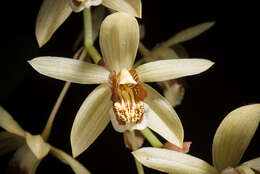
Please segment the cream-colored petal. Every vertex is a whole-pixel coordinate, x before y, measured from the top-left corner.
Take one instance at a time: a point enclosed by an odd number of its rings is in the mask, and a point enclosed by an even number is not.
[[[12,117],[4,108],[0,106],[0,127],[2,127],[4,129],[9,132],[20,136],[24,136],[25,131],[20,127],[20,126]]]
[[[21,146],[25,143],[24,138],[21,137],[14,134],[12,134],[8,132],[0,132],[0,156],[10,152],[16,149]]]
[[[136,56],[139,40],[139,27],[136,19],[132,16],[126,13],[118,12],[113,14],[106,17],[101,26],[100,33],[100,43],[101,51],[103,55],[105,64],[110,70],[114,70],[117,72],[124,68],[128,70],[132,67]]]
[[[102,4],[107,7],[117,11],[125,12],[134,16],[141,18],[142,16],[142,5],[141,0],[103,0],[103,2]]]
[[[259,173],[260,171],[260,157],[253,159],[246,162],[241,165],[244,165],[258,171]]]
[[[72,11],[69,5],[69,4],[68,0],[44,0],[39,11],[36,22],[36,36],[38,43],[40,47],[44,45],[51,38],[54,33],[70,15]]]
[[[250,168],[246,166],[238,166],[240,167],[236,167],[236,170],[241,174],[255,174],[255,172]]]
[[[33,68],[41,74],[57,79],[66,81],[71,82],[85,84],[90,84],[107,83],[109,78],[109,73],[106,69],[101,66],[74,59],[57,57],[38,57],[28,61]]]
[[[136,151],[132,152],[136,159],[146,166],[163,172],[177,174],[218,174],[218,173],[215,168],[210,165],[206,162],[198,158],[189,155],[174,151],[165,149],[147,147],[149,148],[142,148]]]
[[[111,90],[108,85],[104,84],[98,86],[95,90],[90,93],[81,106],[79,110],[73,123],[71,134],[71,141],[73,158],[77,156],[87,149],[90,146],[106,127],[110,120],[109,113],[108,115],[109,110],[112,106],[112,101],[110,100],[111,94]]]
[[[229,166],[233,167],[237,165],[240,161],[258,126],[260,119],[260,104],[253,104],[251,105],[244,106],[236,109],[227,115],[221,123],[216,132],[214,137],[212,150],[213,158],[213,163],[216,168],[220,171]]]
[[[147,112],[148,118],[148,127],[149,127],[156,132],[166,139],[166,140],[179,147],[182,148],[183,141],[184,137],[184,131],[180,120],[177,114],[167,100],[151,87],[148,85],[144,84],[144,87],[147,92],[147,97],[145,101],[149,106],[149,108]]]
[[[57,158],[62,162],[70,166],[75,173],[78,174],[90,174],[90,172],[80,163],[69,155],[63,151],[59,149],[52,146],[51,147],[50,154],[51,154]]]
[[[205,22],[189,28],[183,30],[178,33],[166,41],[162,43],[161,42],[161,46],[166,47],[170,47],[179,43],[190,40],[194,38],[203,33],[212,27],[215,23],[216,22]]]
[[[25,134],[26,142],[29,147],[36,157],[40,160],[47,155],[50,150],[50,145],[44,141],[40,135],[34,135],[34,136],[27,132]]]
[[[181,77],[193,75],[201,73],[205,71],[211,67],[214,63],[209,60],[205,59],[173,59],[169,60],[164,60],[151,62],[141,65],[140,66],[136,68],[136,70],[141,77],[144,82],[155,82],[162,81],[179,78]]]
[[[35,174],[38,166],[40,164],[41,160],[38,160],[36,157],[27,145],[28,144],[25,144],[17,150],[11,160],[10,160],[8,169],[7,173],[14,173],[31,174]]]
[[[157,47],[153,49],[151,53],[152,53],[151,56],[154,60],[154,61],[157,60],[161,60],[174,59],[179,58],[179,57],[175,51],[171,48],[167,47]]]

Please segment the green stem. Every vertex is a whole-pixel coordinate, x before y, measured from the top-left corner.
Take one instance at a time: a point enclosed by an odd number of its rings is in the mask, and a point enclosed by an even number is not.
[[[84,13],[83,11],[84,27],[84,45],[88,53],[93,60],[96,65],[102,58],[98,51],[97,50],[93,45],[92,30],[92,25],[91,12],[91,8],[85,8]]]
[[[140,130],[140,131],[143,135],[149,142],[153,147],[155,147],[159,148],[163,146],[163,145],[160,141],[153,133],[149,128],[145,128],[146,129]]]
[[[130,131],[131,140],[132,148],[133,151],[137,150],[137,147],[135,135],[134,131]],[[138,174],[144,174],[144,171],[141,163],[136,160],[138,159],[135,159],[136,166],[137,168]]]
[[[44,140],[47,141],[49,137],[53,124],[55,117],[64,98],[71,84],[70,82],[66,82],[62,90],[59,95],[58,99],[57,99],[55,104],[50,115],[49,114],[49,118],[43,130],[41,135]],[[79,60],[83,60],[84,59],[86,55],[86,51],[84,50],[80,55]]]

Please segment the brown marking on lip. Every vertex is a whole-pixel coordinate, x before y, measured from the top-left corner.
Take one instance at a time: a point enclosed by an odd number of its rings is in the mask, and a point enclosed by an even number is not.
[[[83,3],[78,1],[79,0],[72,0],[72,3],[76,6],[78,7]]]
[[[120,86],[119,78],[115,71],[113,71],[110,75],[110,80],[109,84],[112,92],[111,100],[113,101],[113,110],[117,120],[120,125],[125,125],[126,123],[130,123],[134,124],[142,122],[143,118],[144,110],[144,105],[143,101],[145,97],[146,99],[147,94],[145,90],[142,85],[141,79],[138,75],[136,71],[132,68],[129,72],[130,74],[137,83],[138,84],[121,84]]]
[[[147,97],[147,93],[144,88],[142,84],[141,78],[140,77],[137,73],[135,69],[131,69],[130,71],[129,69],[129,73],[132,75],[133,79],[137,82],[136,90],[138,91],[135,91],[139,94],[138,96],[139,100],[143,100]]]

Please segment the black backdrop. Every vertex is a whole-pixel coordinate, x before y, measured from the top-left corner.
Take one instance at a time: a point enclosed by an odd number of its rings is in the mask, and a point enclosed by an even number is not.
[[[259,51],[257,35],[259,35],[256,26],[258,20],[256,5],[248,2],[229,4],[213,1],[207,2],[197,1],[193,4],[189,1],[165,1],[143,0],[143,19],[146,29],[146,36],[143,42],[148,48],[152,48],[156,43],[165,40],[180,30],[202,22],[216,20],[216,26],[194,40],[183,43],[192,58],[207,58],[217,63],[210,70],[202,74],[186,78],[188,84],[183,104],[175,108],[184,126],[185,134],[185,139],[193,142],[190,153],[211,163],[211,147],[214,134],[221,120],[232,110],[243,105],[260,102],[260,94],[258,56]],[[1,17],[0,78],[0,104],[13,115],[23,128],[36,135],[42,130],[53,105],[64,83],[38,74],[30,67],[26,61],[34,57],[47,55],[71,57],[73,53],[71,48],[82,25],[82,14],[73,14],[57,32],[47,45],[40,49],[37,45],[34,33],[35,20],[41,1],[34,1],[2,2]],[[125,149],[123,144],[122,135],[114,131],[110,124],[96,141],[86,152],[79,156],[78,160],[94,173],[100,174],[105,172],[113,174],[122,173],[136,173],[134,162],[129,150]],[[73,84],[66,97],[56,118],[53,130],[49,140],[50,143],[70,153],[69,133],[75,115],[80,105],[88,94],[96,86]],[[38,169],[37,173],[72,173],[71,169],[49,155],[42,162]],[[260,156],[259,146],[260,140],[258,129],[242,160],[243,161]],[[0,157],[0,173],[4,173],[11,154]],[[146,168],[146,173],[160,173]]]

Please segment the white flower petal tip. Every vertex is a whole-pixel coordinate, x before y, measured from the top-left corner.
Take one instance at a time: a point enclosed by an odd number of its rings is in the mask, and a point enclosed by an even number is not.
[[[93,84],[104,83],[108,82],[110,72],[104,68],[104,67],[86,62],[68,58],[56,57],[49,57],[45,56],[47,57],[41,57],[35,58],[27,62],[35,69],[35,70],[41,74],[57,79],[71,82],[75,83],[86,84]]]
[[[72,11],[70,7],[69,6],[68,0],[44,0],[39,11],[36,22],[36,36],[39,47],[42,47],[52,36],[55,32],[64,22],[70,15]]]
[[[0,106],[0,127],[1,127],[6,130],[6,131],[23,137],[25,132],[20,126],[12,117],[5,109]]]
[[[103,0],[103,2],[102,4],[107,7],[117,11],[125,12],[134,16],[141,18],[142,16],[142,4],[141,0]]]
[[[132,68],[136,55],[138,47],[139,41],[139,26],[136,19],[132,16],[126,13],[122,12],[118,12],[111,15],[107,16],[104,20],[101,25],[100,32],[100,46],[102,54],[104,58],[105,65],[112,71],[120,72],[123,68],[128,70]]]
[[[96,139],[102,132],[108,124],[110,120],[109,113],[108,115],[109,110],[112,106],[112,101],[110,100],[111,96],[111,90],[107,84],[101,84],[90,93],[81,106],[74,120],[72,128],[70,137],[71,141],[72,151],[73,157],[76,157],[86,150]]]
[[[240,107],[234,110],[227,115],[223,120],[219,126],[216,132],[214,137],[212,151],[213,163],[216,168],[220,171],[224,169],[229,166],[233,167],[237,165],[240,161],[251,140],[254,135],[257,128],[259,124],[260,118],[260,104],[251,104],[253,105],[248,105]]]
[[[127,123],[124,125],[119,124],[114,113],[113,109],[111,108],[109,112],[110,117],[113,128],[118,132],[124,132],[128,130],[132,131],[133,130],[142,130],[146,128],[148,123],[147,124],[147,120],[148,122],[146,114],[148,107],[148,105],[144,104],[144,108],[145,110],[142,121],[140,123],[132,124],[127,124]]]
[[[143,64],[136,68],[136,70],[141,77],[144,82],[157,82],[162,81],[179,78],[182,77],[194,75],[201,73],[207,70],[212,66],[215,64],[211,61],[206,59],[198,59],[192,58],[194,59],[175,59],[156,61]]]
[[[102,2],[102,0],[69,0],[69,4],[71,8],[73,11],[74,12],[80,12],[84,9],[86,8],[90,8],[92,6],[97,6],[101,4]]]
[[[45,142],[40,135],[36,135],[34,136],[27,132],[25,134],[26,142],[29,147],[33,153],[37,158],[38,159],[40,160],[48,154],[50,150],[50,145]]]
[[[178,152],[170,150],[158,148],[153,148],[150,147],[146,148],[142,148],[133,152],[132,153],[136,159],[144,165],[153,169],[168,173],[181,174],[219,174],[215,168],[210,165],[206,162],[200,159],[187,154],[185,154]]]

